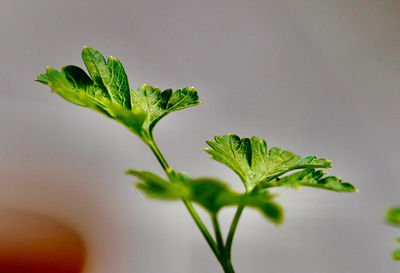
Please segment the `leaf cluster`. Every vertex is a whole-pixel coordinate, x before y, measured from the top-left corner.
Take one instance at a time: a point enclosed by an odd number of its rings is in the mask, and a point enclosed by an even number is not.
[[[81,106],[86,107],[101,113],[121,123],[138,136],[148,144],[152,141],[152,132],[154,127],[160,119],[172,112],[200,104],[197,92],[193,87],[187,87],[173,91],[169,89],[162,91],[157,87],[153,87],[146,84],[141,85],[137,90],[130,89],[127,75],[121,62],[114,57],[110,57],[106,60],[102,54],[98,51],[89,47],[84,47],[82,53],[82,58],[89,74],[79,67],[72,65],[62,67],[60,71],[49,67],[46,68],[46,72],[38,75],[37,81],[49,86],[53,91],[68,101]]]
[[[211,148],[204,149],[212,158],[226,165],[239,175],[246,189],[245,193],[240,194],[232,191],[226,183],[210,178],[192,179],[184,175],[173,172],[169,175],[170,182],[150,173],[129,170],[128,173],[135,176],[140,180],[137,187],[150,197],[161,199],[174,199],[185,198],[199,204],[211,213],[216,214],[222,208],[226,206],[244,206],[254,208],[258,210],[271,221],[278,224],[282,222],[283,216],[282,208],[277,203],[273,202],[274,195],[270,194],[268,189],[274,187],[290,187],[296,189],[305,186],[340,192],[356,192],[356,188],[352,185],[335,176],[325,176],[326,172],[316,168],[331,168],[331,161],[313,156],[301,157],[290,152],[276,148],[267,149],[266,141],[254,137],[241,139],[237,135],[230,134],[222,136],[217,136],[212,140],[206,141]],[[285,174],[296,169],[303,169],[297,172],[286,175]]]
[[[209,147],[204,150],[210,154],[211,158],[224,164],[233,170],[241,179],[246,189],[245,193],[239,193],[232,191],[226,183],[210,178],[200,178],[194,179],[169,169],[168,181],[150,172],[130,170],[126,173],[136,176],[139,180],[137,187],[149,197],[167,200],[185,199],[197,203],[212,214],[216,214],[225,206],[243,206],[255,208],[274,223],[280,223],[283,218],[282,208],[273,200],[274,196],[267,191],[271,187],[291,187],[297,189],[303,186],[312,187],[342,192],[353,192],[357,190],[351,184],[342,182],[340,178],[333,176],[325,176],[326,172],[316,169],[330,169],[331,161],[313,156],[301,157],[291,152],[275,147],[268,149],[265,141],[256,137],[248,138],[242,138],[232,133],[206,141]],[[138,136],[147,144],[153,147],[153,140],[152,131],[157,122],[169,113],[189,107],[201,104],[196,90],[192,87],[187,87],[174,91],[170,89],[162,91],[158,88],[143,84],[136,90],[130,89],[128,78],[121,62],[112,56],[106,60],[100,52],[90,47],[83,47],[82,58],[87,70],[88,74],[81,68],[73,65],[63,66],[60,71],[47,66],[46,73],[38,75],[37,81],[49,86],[51,90],[70,102],[99,112],[121,123]],[[289,171],[302,170],[285,176]]]
[[[296,189],[303,187],[311,187],[340,192],[356,192],[356,187],[334,176],[326,176],[324,169],[331,169],[331,161],[313,156],[301,157],[291,152],[275,147],[268,149],[266,141],[255,137],[245,139],[231,133],[206,141],[209,146],[205,150],[212,158],[233,170],[240,178],[245,188],[243,193],[234,192],[228,184],[213,178],[193,178],[171,169],[153,139],[153,130],[158,121],[172,112],[201,104],[196,90],[192,86],[174,91],[170,89],[162,91],[157,87],[143,84],[136,90],[130,89],[128,78],[121,62],[112,56],[106,60],[102,54],[94,49],[85,46],[81,54],[88,73],[78,66],[69,65],[57,70],[47,66],[46,72],[38,75],[37,81],[50,87],[52,91],[71,103],[92,109],[124,125],[148,145],[151,149],[166,173],[167,179],[148,171],[129,170],[125,173],[137,177],[136,187],[149,197],[164,200],[182,200],[217,258],[226,272],[233,273],[233,267],[230,261],[230,254],[233,237],[241,214],[245,207],[256,209],[264,216],[275,224],[280,224],[283,220],[283,210],[269,190],[274,187],[290,187]],[[237,210],[225,242],[223,240],[217,217],[220,210],[229,206],[236,206]],[[216,241],[212,237],[191,204],[196,203],[208,212],[212,219]],[[392,223],[400,223],[400,212],[389,217]]]
[[[148,171],[143,171],[129,170],[125,173],[138,177],[139,181],[135,186],[149,197],[166,200],[176,200],[185,199],[196,203],[204,208],[211,214],[216,215],[223,207],[232,206],[247,206],[258,210],[266,217],[276,224],[281,223],[283,219],[282,210],[280,206],[273,201],[273,195],[266,191],[254,191],[250,193],[238,193],[231,190],[227,184],[215,179],[209,178],[201,178],[193,179],[182,173],[178,173],[171,171],[169,175],[170,182]]]

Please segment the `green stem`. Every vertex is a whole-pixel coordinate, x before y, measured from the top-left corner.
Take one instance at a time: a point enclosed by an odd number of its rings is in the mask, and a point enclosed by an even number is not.
[[[169,165],[164,157],[158,147],[154,141],[155,140],[152,140],[147,143],[150,148],[159,162],[162,167],[167,174],[168,176],[168,174],[167,170],[169,169]]]
[[[223,242],[221,229],[216,214],[212,214],[211,216],[217,242],[220,253],[221,253],[219,261],[224,270],[225,273],[234,273],[234,270],[230,260],[227,256],[226,250]]]
[[[212,214],[212,216],[211,216],[214,229],[217,242],[218,246],[220,252],[222,257],[225,257],[224,253],[225,251],[224,245],[222,237],[221,229],[220,228],[216,214]]]
[[[221,253],[220,253],[216,244],[206,227],[189,200],[183,199],[182,200],[200,231],[207,242],[209,246],[212,250],[217,259],[220,260]],[[152,151],[162,167],[167,175],[168,176],[170,175],[169,171],[170,169],[169,165],[165,158],[164,157],[153,139],[150,140],[152,141],[147,142],[148,145]]]
[[[208,231],[206,227],[201,219],[197,213],[191,202],[185,199],[182,199],[183,202],[196,224],[209,246],[212,250],[217,259],[220,260],[221,253],[220,252],[214,240]]]
[[[245,206],[244,205],[239,205],[235,214],[232,222],[230,228],[227,238],[225,246],[227,258],[230,260],[231,256],[231,252],[233,239],[238,223]]]

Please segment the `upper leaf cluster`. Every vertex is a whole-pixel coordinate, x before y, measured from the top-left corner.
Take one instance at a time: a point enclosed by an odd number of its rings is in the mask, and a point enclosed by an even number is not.
[[[148,85],[142,85],[136,90],[130,90],[128,79],[121,61],[111,56],[106,60],[102,54],[98,51],[89,47],[84,47],[82,54],[82,58],[89,74],[88,76],[83,69],[76,66],[70,65],[62,67],[60,72],[47,66],[46,73],[38,75],[37,81],[49,86],[55,92],[65,99],[75,104],[93,109],[121,123],[147,143],[151,140],[153,128],[160,119],[171,112],[200,104],[196,90],[192,87],[187,87],[174,91],[170,89],[162,91],[159,88]]]

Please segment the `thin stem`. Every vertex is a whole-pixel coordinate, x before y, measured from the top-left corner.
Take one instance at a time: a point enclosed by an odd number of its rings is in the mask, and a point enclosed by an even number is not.
[[[164,157],[158,147],[154,141],[155,140],[152,140],[148,143],[147,143],[150,148],[159,162],[162,167],[167,174],[168,176],[168,174],[167,170],[169,169],[169,165]]]
[[[216,244],[206,227],[189,200],[183,198],[182,200],[184,204],[188,210],[192,218],[196,224],[209,246],[212,250],[217,259],[220,260],[221,253],[220,253]],[[153,139],[150,139],[152,140],[147,143],[167,175],[168,176],[170,175],[169,171],[170,169],[169,165],[156,144]]]
[[[206,227],[201,219],[197,213],[191,202],[185,199],[182,199],[183,202],[196,224],[209,246],[212,250],[217,259],[220,260],[221,253],[216,244],[214,240],[208,231]]]
[[[226,254],[228,259],[230,260],[231,256],[231,251],[233,239],[238,223],[245,206],[244,205],[240,205],[237,209],[232,222],[230,228],[227,238],[225,246]]]
[[[220,253],[221,251],[221,256],[225,256],[224,254],[225,250],[223,241],[222,236],[221,230],[219,224],[216,214],[212,214],[212,221],[214,229],[217,242]]]
[[[225,273],[234,273],[234,270],[230,260],[231,259],[227,257],[226,249],[222,238],[222,234],[218,220],[216,214],[212,214],[212,216],[211,216],[216,237],[219,250],[221,254],[219,260],[223,268]]]

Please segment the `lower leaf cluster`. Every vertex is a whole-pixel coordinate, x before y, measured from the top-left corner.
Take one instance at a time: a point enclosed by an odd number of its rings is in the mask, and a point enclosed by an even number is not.
[[[225,183],[212,178],[199,178],[193,179],[184,174],[170,170],[168,171],[169,181],[153,173],[146,171],[129,170],[125,173],[138,177],[139,181],[135,186],[149,197],[164,200],[175,200],[184,199],[196,203],[215,216],[222,208],[229,206],[238,206],[254,208],[261,212],[265,217],[277,225],[283,221],[283,211],[280,205],[273,200],[274,196],[267,190],[272,187],[290,187],[297,189],[303,186],[312,187],[341,192],[353,192],[357,191],[353,185],[343,182],[340,178],[333,176],[325,176],[326,172],[312,168],[306,168],[306,169],[284,176],[261,182],[253,190],[242,193],[238,193],[234,191]],[[392,212],[391,221],[400,224],[400,210]]]
[[[140,181],[136,183],[136,187],[149,197],[164,200],[177,200],[184,199],[196,203],[205,209],[211,214],[216,215],[223,207],[232,206],[244,206],[253,208],[258,210],[267,218],[276,224],[280,224],[283,220],[283,212],[280,205],[273,201],[274,196],[265,190],[255,190],[250,193],[238,193],[231,190],[227,184],[212,178],[201,178],[193,179],[181,173],[170,172],[169,181],[148,171],[144,171],[128,170],[126,173],[137,177]]]

